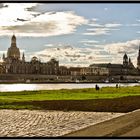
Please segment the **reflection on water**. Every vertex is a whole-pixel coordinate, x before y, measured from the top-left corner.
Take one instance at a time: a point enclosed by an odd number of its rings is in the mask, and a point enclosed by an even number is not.
[[[54,90],[59,89],[72,89],[87,88],[94,88],[95,86],[95,84],[91,84],[92,83],[88,84],[0,84],[0,92],[13,91],[20,91],[29,90],[27,91],[31,90],[29,91],[36,90],[49,90],[56,89]],[[99,83],[99,85],[98,83],[99,87],[107,87],[107,86],[111,87],[115,87],[117,85],[114,83]],[[122,84],[122,83],[119,85],[124,86],[131,86],[140,85],[140,83],[128,83]]]

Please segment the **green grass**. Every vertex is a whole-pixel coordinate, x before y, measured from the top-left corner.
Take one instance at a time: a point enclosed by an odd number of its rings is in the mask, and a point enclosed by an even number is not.
[[[68,90],[70,89],[54,90],[36,91],[31,91],[13,92],[0,92],[0,103],[8,103],[17,102],[30,101],[34,101],[51,100],[79,100],[96,99],[101,99],[118,98],[126,96],[140,96],[140,87],[138,86],[134,86],[136,87],[122,87],[117,89],[112,87],[106,87],[102,88],[98,91],[97,92],[94,88],[80,89],[76,89]]]
[[[124,97],[129,96],[140,96],[140,86],[136,86],[134,87],[123,87],[116,89],[118,88],[110,87],[106,87],[102,88],[98,91],[97,92],[94,88],[80,89],[71,89],[53,90],[31,91],[13,92],[0,92],[0,109],[37,109],[41,109],[40,106],[31,104],[31,101],[36,101],[55,100],[79,100],[98,99],[111,99]],[[27,102],[30,102],[29,105]],[[26,105],[25,103],[26,102]]]

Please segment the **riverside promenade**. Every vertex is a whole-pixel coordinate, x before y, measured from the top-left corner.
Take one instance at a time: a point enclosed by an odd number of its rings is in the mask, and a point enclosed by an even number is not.
[[[89,126],[98,123],[114,118],[125,114],[123,113],[117,113],[97,112],[92,112],[72,111],[68,111],[70,112],[64,111],[49,111],[43,110],[45,111],[37,110],[32,110],[34,111],[26,110],[10,110],[2,109],[4,110],[0,110],[0,137],[53,137],[62,136],[66,134],[70,133]]]
[[[135,111],[127,113],[125,115],[115,118],[111,119],[107,121],[96,124],[80,130],[75,132],[74,132],[71,133],[63,136],[67,137],[100,137],[120,137],[118,136],[125,137],[139,137],[140,135],[140,109]]]

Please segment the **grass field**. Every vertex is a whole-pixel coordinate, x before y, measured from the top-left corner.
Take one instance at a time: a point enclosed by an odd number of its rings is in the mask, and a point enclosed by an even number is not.
[[[30,101],[53,100],[78,100],[95,99],[103,99],[114,98],[118,98],[126,96],[140,96],[140,87],[138,86],[134,86],[136,87],[120,87],[122,88],[106,87],[102,88],[98,91],[97,92],[94,88],[80,89],[70,89],[52,90],[32,91],[11,92],[0,92],[0,102],[5,102],[22,101]]]
[[[26,102],[39,101],[57,100],[80,100],[99,99],[114,99],[129,96],[140,96],[140,86],[136,86],[134,87],[123,87],[119,88],[111,87],[106,87],[102,88],[98,91],[97,92],[94,88],[80,89],[70,89],[54,90],[36,91],[31,91],[13,92],[0,92],[0,108],[32,108],[32,105],[23,105],[19,107],[16,105],[11,104],[16,102],[20,103],[21,101],[22,103]]]

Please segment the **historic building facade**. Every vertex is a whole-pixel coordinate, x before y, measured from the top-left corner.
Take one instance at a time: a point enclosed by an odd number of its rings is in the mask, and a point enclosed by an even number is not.
[[[4,53],[3,56],[3,73],[10,74],[41,74],[52,75],[56,75],[58,74],[59,66],[59,62],[57,60],[53,59],[52,59],[46,63],[42,63],[37,57],[33,56],[30,62],[26,62],[24,52],[22,55],[22,59],[21,56],[20,51],[16,44],[16,38],[14,34],[11,39],[11,45],[7,52],[7,58]]]
[[[83,67],[80,72],[81,72],[81,75],[85,75],[86,77],[86,75],[95,76],[108,76],[109,75],[109,71],[108,68],[100,67]]]
[[[136,69],[134,66],[130,58],[129,59],[126,53],[125,53],[123,57],[123,63],[121,64],[115,64],[107,63],[93,64],[88,67],[95,67],[104,68],[108,68],[109,72],[109,75],[139,75],[139,70],[138,70],[140,67],[140,51],[139,49],[138,64],[137,63],[138,67]]]
[[[53,58],[49,61],[45,63],[41,62],[36,56],[32,57],[31,61],[27,62],[25,59],[25,55],[24,52],[21,56],[20,50],[17,46],[16,41],[16,37],[14,34],[11,39],[11,46],[8,48],[7,55],[3,54],[3,62],[0,63],[0,74],[19,74],[42,75],[46,75],[65,76],[101,76],[120,75],[139,75],[140,73],[140,48],[139,46],[139,51],[137,59],[137,68],[135,68],[130,58],[128,58],[127,54],[124,54],[123,59],[123,63],[121,64],[113,64],[109,63],[97,64],[93,64],[88,67],[71,67],[69,68],[65,66],[59,66],[59,61]]]

